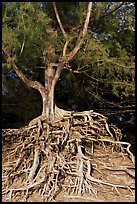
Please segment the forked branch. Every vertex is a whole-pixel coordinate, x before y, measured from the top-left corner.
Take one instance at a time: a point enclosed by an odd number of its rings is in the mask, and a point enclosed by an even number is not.
[[[69,40],[67,39],[68,37],[64,29],[58,13],[55,2],[53,2],[54,9],[57,20],[59,24],[61,30],[66,40],[66,42],[63,49],[63,57],[61,57],[60,61],[64,62],[64,64],[70,61],[79,50],[81,45],[83,42],[84,38],[87,33],[87,31],[88,27],[91,14],[92,4],[92,2],[89,2],[88,5],[87,14],[83,28],[83,29],[80,33],[75,47],[70,53],[66,55],[66,52],[68,44],[70,40],[69,38]]]
[[[80,33],[75,47],[70,53],[66,55],[67,61],[70,61],[79,50],[81,45],[83,42],[85,36],[86,36],[89,23],[90,19],[92,6],[92,2],[89,2],[87,12],[87,14],[83,28],[83,29]]]

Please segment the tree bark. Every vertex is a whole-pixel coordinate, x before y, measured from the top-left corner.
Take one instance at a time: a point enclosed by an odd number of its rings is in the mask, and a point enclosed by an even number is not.
[[[45,88],[47,91],[47,99],[46,104],[43,103],[43,114],[45,114],[47,119],[49,121],[47,122],[52,122],[54,119],[54,113],[55,115],[54,110],[54,88],[53,84],[55,73],[55,67],[52,66],[52,64],[48,64],[48,65],[45,69]],[[44,107],[45,106],[45,109]],[[45,110],[45,113],[44,112]]]

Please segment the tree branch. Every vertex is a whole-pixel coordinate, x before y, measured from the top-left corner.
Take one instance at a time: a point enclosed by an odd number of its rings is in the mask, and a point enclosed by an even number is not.
[[[45,96],[45,89],[43,85],[37,81],[33,81],[29,79],[24,75],[20,69],[18,69],[18,68],[13,60],[9,54],[4,50],[2,50],[2,52],[4,56],[8,63],[9,62],[11,64],[18,77],[28,86],[32,88],[36,89],[40,92],[42,96]]]
[[[79,50],[85,36],[87,32],[90,16],[91,16],[92,2],[89,2],[88,7],[87,14],[83,29],[80,34],[78,38],[77,44],[76,45],[74,49],[67,55],[66,54],[67,47],[70,40],[70,39],[67,41],[66,42],[63,49],[63,57],[61,57],[60,61],[65,63],[71,60],[74,56]],[[68,36],[67,35],[64,29],[59,16],[58,13],[55,2],[53,2],[53,5],[56,17],[59,24],[61,30],[65,38],[66,40]]]
[[[111,14],[118,9],[123,5],[124,5],[125,2],[122,2],[120,5],[116,6],[114,6],[114,7],[110,12],[104,13],[101,14],[101,17],[105,17]]]
[[[92,2],[89,2],[88,7],[87,14],[83,29],[80,34],[78,38],[78,39],[77,43],[75,47],[69,54],[64,57],[64,59],[65,57],[67,62],[70,61],[79,50],[81,45],[83,42],[84,38],[87,33],[88,26],[91,14],[92,4]]]
[[[69,41],[66,41],[66,42],[63,48],[63,56],[65,56],[66,55],[67,47],[69,43]]]
[[[65,44],[63,48],[63,56],[67,55],[66,54],[67,49],[68,45],[73,38],[74,37],[70,37],[65,43]]]
[[[66,62],[60,62],[58,65],[57,70],[56,68],[56,72],[54,78],[52,82],[52,85],[50,86],[55,87],[56,84],[60,76],[61,72],[64,67],[64,63]]]
[[[64,29],[61,21],[57,10],[56,4],[57,3],[53,2],[54,11],[58,22],[63,35],[66,40],[63,50],[63,56],[67,55],[66,54],[67,49],[69,42],[73,39],[71,38],[68,39],[68,36]]]
[[[68,37],[64,29],[61,21],[57,10],[56,4],[57,3],[53,2],[53,5],[56,17],[59,24],[61,30],[63,34],[65,39]]]

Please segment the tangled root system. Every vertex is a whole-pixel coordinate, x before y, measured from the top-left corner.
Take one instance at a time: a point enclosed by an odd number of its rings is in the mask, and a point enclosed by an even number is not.
[[[92,111],[86,111],[78,113],[74,113],[54,122],[53,124],[49,124],[39,118],[35,125],[31,125],[18,129],[9,129],[3,130],[3,152],[4,158],[2,170],[3,172],[2,179],[3,191],[2,189],[3,201],[14,201],[17,196],[23,201],[29,201],[33,193],[37,192],[43,201],[56,201],[56,199],[62,191],[67,193],[68,196],[73,197],[82,197],[85,193],[97,197],[100,192],[105,190],[105,192],[117,194],[121,194],[123,188],[126,192],[126,194],[134,194],[135,185],[134,184],[134,157],[130,150],[130,143],[120,141],[122,135],[119,129],[112,125],[108,125],[107,118],[100,114]],[[122,171],[128,180],[121,182],[120,175]],[[114,173],[116,178],[113,182],[106,177]],[[124,163],[128,159],[129,163]]]

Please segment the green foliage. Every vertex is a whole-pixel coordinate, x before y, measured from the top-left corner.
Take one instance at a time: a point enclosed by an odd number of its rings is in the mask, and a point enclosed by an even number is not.
[[[120,8],[110,15],[102,18],[102,14],[111,10],[112,6],[119,4],[119,3],[98,2],[94,3],[93,18],[91,26],[92,32],[90,32],[86,39],[82,50],[76,56],[72,63],[76,70],[83,72],[85,71],[88,75],[87,79],[91,79],[92,83],[86,85],[90,87],[90,89],[95,100],[97,93],[102,99],[106,99],[107,94],[116,97],[107,97],[107,101],[112,99],[114,100],[118,98],[119,102],[135,96],[135,63],[134,54],[135,38],[134,40],[135,32],[135,27],[134,22],[135,16],[134,9],[134,3],[125,4]],[[86,90],[87,94],[89,89]]]
[[[27,63],[27,66],[32,66],[30,67],[36,66],[37,63],[41,61],[42,63],[41,56],[41,51],[42,53],[45,49],[49,49],[45,46],[44,42],[48,40],[51,40],[50,35],[52,31],[52,29],[50,25],[50,18],[40,9],[36,3],[28,2],[15,2],[13,3],[4,3],[4,5],[8,11],[5,15],[3,22],[3,47],[7,49],[10,53],[11,51],[12,56],[16,57],[17,62],[24,68]],[[25,60],[26,64],[24,63]]]

